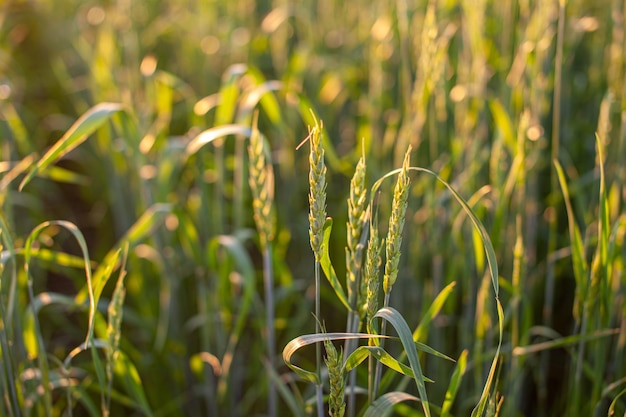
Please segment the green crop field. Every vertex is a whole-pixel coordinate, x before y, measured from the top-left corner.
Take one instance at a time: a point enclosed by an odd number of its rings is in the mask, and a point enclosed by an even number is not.
[[[237,0],[90,1],[0,0],[0,416],[300,416],[579,417],[626,416],[626,2],[618,0]]]

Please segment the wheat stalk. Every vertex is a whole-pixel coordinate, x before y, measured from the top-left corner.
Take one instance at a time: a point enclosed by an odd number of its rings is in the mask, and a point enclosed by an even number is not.
[[[322,246],[324,230],[324,225],[326,218],[326,173],[327,169],[324,160],[324,150],[321,143],[321,132],[322,124],[315,121],[315,125],[309,130],[310,148],[309,163],[310,161],[309,182],[310,187],[309,196],[309,202],[310,206],[309,217],[310,226],[309,230],[310,244],[315,256],[314,270],[315,278],[315,316],[317,321],[316,328],[316,333],[320,332],[319,320],[320,316],[320,290],[321,286],[320,279],[320,262],[322,258]],[[316,396],[318,417],[322,417],[324,408],[323,401],[323,388],[320,382],[316,387]],[[316,343],[316,372],[319,378],[321,372],[321,352],[320,345]]]

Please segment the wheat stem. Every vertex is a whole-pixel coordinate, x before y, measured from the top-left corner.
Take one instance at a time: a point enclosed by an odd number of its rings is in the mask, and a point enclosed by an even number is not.
[[[320,333],[320,327],[319,323],[320,315],[320,261],[322,257],[322,252],[323,230],[326,217],[326,173],[327,169],[324,160],[324,150],[321,143],[321,134],[322,124],[315,121],[315,125],[309,130],[310,148],[309,163],[310,161],[309,182],[310,187],[309,198],[310,209],[309,214],[309,220],[310,226],[309,230],[310,244],[315,256],[315,301],[316,333]],[[321,384],[321,348],[318,342],[316,345],[316,372],[320,382],[316,387],[316,395],[317,401],[318,417],[322,417],[324,409],[323,398],[323,388]]]

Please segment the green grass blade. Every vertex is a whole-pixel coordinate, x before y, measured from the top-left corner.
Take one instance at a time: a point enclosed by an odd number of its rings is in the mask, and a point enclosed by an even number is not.
[[[90,306],[89,322],[90,330],[87,339],[89,339],[91,335],[91,328],[95,311],[95,302],[93,298],[92,281],[91,262],[89,258],[89,254],[86,242],[78,227],[72,223],[65,221],[48,221],[40,224],[33,230],[26,241],[24,249],[25,267],[28,272],[29,268],[29,265],[34,252],[33,244],[45,229],[52,226],[59,226],[69,231],[76,240],[81,250],[83,258],[83,264],[88,285]],[[33,279],[29,276],[29,280]]]
[[[70,232],[77,242],[82,252],[83,260],[85,271],[89,301],[89,313],[87,334],[85,341],[85,345],[91,345],[92,358],[98,382],[100,386],[100,392],[104,393],[106,389],[106,385],[104,368],[95,349],[92,342],[93,340],[96,310],[97,300],[94,295],[91,265],[86,241],[77,226],[70,222],[64,221],[52,221],[45,222],[36,227],[26,241],[24,253],[25,257],[25,265],[27,269],[31,258],[32,247],[34,242],[45,228],[52,226],[58,226],[63,228]],[[40,340],[38,344],[40,357],[45,356],[43,349],[43,342]],[[34,317],[35,331],[39,332],[36,314],[34,311]],[[46,382],[46,377],[42,370],[43,381]],[[46,363],[43,367],[47,367]],[[40,334],[37,339],[40,339]]]
[[[610,268],[608,256],[609,248],[609,242],[611,230],[610,224],[609,203],[606,188],[606,184],[604,164],[604,157],[603,146],[598,135],[596,133],[596,140],[598,164],[600,173],[599,200],[599,211],[598,228],[599,236],[597,248],[599,259],[600,276],[602,280],[601,285],[602,290],[600,295],[603,305],[601,311],[604,315],[609,307],[608,302],[609,298],[608,294],[610,290]],[[609,317],[601,317],[602,323],[605,323]]]
[[[390,392],[384,394],[378,398],[368,407],[362,417],[381,417],[388,416],[393,411],[393,407],[400,402],[411,401],[420,401],[418,397],[402,392]]]
[[[188,155],[194,154],[205,145],[219,138],[231,135],[242,135],[248,137],[252,134],[251,128],[247,126],[235,124],[228,124],[214,127],[206,130],[197,135],[188,145],[186,151]]]
[[[136,368],[132,361],[122,351],[118,351],[119,355],[115,364],[115,374],[125,387],[126,391],[134,401],[134,406],[144,414],[145,416],[152,417],[153,415],[145,394],[142,381]]]
[[[74,268],[85,268],[84,258],[66,253],[67,252],[56,251],[44,248],[31,248],[31,257],[46,262],[53,263],[58,266]],[[23,254],[25,250],[17,250],[15,254]],[[93,261],[90,262],[91,267],[95,267],[98,265]]]
[[[23,180],[19,187],[20,192],[32,178],[85,141],[87,137],[100,127],[116,113],[122,110],[122,106],[117,103],[100,103],[91,108],[78,119],[63,136],[60,140],[55,143],[38,162],[34,168]]]
[[[24,311],[23,324],[23,334],[22,334],[24,346],[28,358],[33,359],[37,357],[40,353],[40,347],[38,344],[36,334],[36,324],[35,319],[42,307],[54,304],[66,306],[69,308],[74,308],[76,304],[73,297],[56,293],[46,292],[38,294],[31,302],[28,309]]]
[[[444,304],[455,287],[456,282],[451,282],[439,293],[435,299],[431,304],[428,310],[425,315],[421,319],[419,324],[413,333],[413,340],[417,342],[420,340],[428,328],[433,319],[437,316],[443,307]]]
[[[141,241],[147,237],[152,231],[156,227],[163,221],[166,215],[172,211],[172,206],[168,204],[158,203],[149,208],[131,227],[118,243],[107,254],[93,275],[93,282],[94,298],[97,303],[111,273],[119,258],[120,248],[124,247],[128,244],[130,250],[134,247]],[[77,302],[80,303],[84,301],[87,295],[84,288],[76,297]]]
[[[13,317],[15,313],[16,306],[17,284],[17,269],[15,259],[16,252],[12,237],[2,211],[0,211],[0,237],[2,238],[0,246],[4,246],[0,252],[0,270],[2,281],[2,285],[0,285],[0,296],[3,296],[5,289],[7,285],[3,270],[11,259],[12,261],[10,275],[10,281],[8,284],[8,293],[6,298],[1,301],[6,304],[6,316],[2,315],[2,320],[6,320],[6,323],[10,323],[11,327],[6,327],[2,330],[6,333],[9,328],[7,335],[12,338],[14,334],[14,322]]]
[[[479,402],[473,410],[471,416],[474,417],[479,417],[483,415],[490,396],[491,387],[494,381],[497,365],[499,359],[502,342],[503,333],[504,313],[500,301],[496,298],[496,303],[498,315],[499,327],[499,340],[495,355],[491,365]]]
[[[0,181],[0,192],[5,192],[10,183],[16,179],[20,175],[24,172],[28,170],[36,160],[36,154],[32,153],[21,159],[19,162],[12,164],[8,162],[4,163],[6,168],[1,171],[6,171],[6,172]]]
[[[614,336],[619,334],[619,329],[602,329],[583,334],[578,333],[573,335],[559,338],[555,340],[551,340],[537,343],[525,346],[517,346],[513,348],[512,353],[515,356],[520,356],[527,355],[553,349],[561,348],[576,344],[583,342],[598,340],[602,338]]]
[[[414,378],[420,398],[422,402],[422,407],[426,417],[431,417],[430,409],[424,383],[425,379],[422,372],[416,347],[410,330],[407,323],[398,311],[391,307],[384,307],[377,312],[375,317],[379,317],[384,319],[393,326],[397,333],[403,346],[414,374]]]
[[[293,357],[301,348],[330,340],[370,339],[385,337],[383,336],[360,333],[348,333],[334,332],[332,333],[321,333],[301,335],[293,339],[287,344],[283,350],[283,359],[286,365],[302,378],[312,383],[316,384],[320,383],[316,372],[306,370],[298,366],[293,363]],[[357,355],[353,361],[357,361]]]
[[[389,368],[397,372],[410,378],[415,378],[415,374],[411,368],[399,361],[389,354],[386,350],[379,346],[360,346],[346,359],[345,366],[346,371],[350,371],[362,363],[370,354],[380,362]],[[424,382],[434,382],[431,378],[424,377]]]
[[[320,264],[326,277],[338,298],[349,312],[351,309],[348,299],[340,282],[336,274],[329,255],[329,242],[332,229],[332,218],[328,217],[324,224],[323,232],[324,232],[322,245],[321,246],[321,255]]]
[[[230,66],[224,74],[223,79],[223,83],[219,93],[220,98],[220,102],[216,110],[215,123],[216,126],[222,126],[233,122],[234,117],[237,105],[237,101],[240,91],[237,83],[246,72],[247,66],[243,64],[235,64]]]
[[[607,412],[607,417],[611,417],[617,415],[616,410],[619,406],[618,401],[621,397],[626,396],[626,389],[624,389],[618,393],[613,399],[611,403]],[[626,409],[624,409],[624,414],[626,414]]]
[[[454,402],[457,393],[463,376],[466,370],[467,366],[468,351],[464,349],[458,360],[457,365],[450,380],[448,388],[446,392],[444,402],[442,406],[440,417],[450,417],[451,415],[450,411]]]
[[[555,159],[554,163],[559,183],[563,194],[568,220],[574,277],[576,281],[576,296],[574,302],[574,309],[573,313],[575,318],[579,323],[582,318],[583,301],[585,300],[588,286],[588,273],[589,267],[585,257],[585,250],[581,235],[580,230],[576,222],[570,199],[569,189],[565,177],[564,172],[559,162]]]
[[[283,83],[279,81],[266,81],[250,90],[242,101],[237,117],[237,121],[241,123],[246,123],[254,108],[260,103],[271,121],[276,124],[280,124],[280,108],[274,95],[268,93],[281,90],[283,87]]]

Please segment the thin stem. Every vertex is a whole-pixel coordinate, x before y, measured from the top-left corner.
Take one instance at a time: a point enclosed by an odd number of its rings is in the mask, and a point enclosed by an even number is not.
[[[378,392],[382,375],[382,363],[378,362],[376,367],[373,391],[372,389],[373,396],[372,400],[376,399]],[[384,336],[386,333],[386,321],[382,319],[380,335]],[[383,307],[388,307],[389,304],[390,292],[389,292],[384,295],[384,302]],[[384,348],[384,340],[382,337],[380,340],[380,346]]]
[[[323,387],[321,373],[321,360],[322,362],[321,348],[320,344],[316,342],[316,371],[319,381],[316,387],[316,395],[317,401],[318,417],[324,417]],[[316,327],[316,334],[320,334],[320,323],[319,319],[320,315],[320,264],[317,259],[315,262],[315,305]]]
[[[276,349],[275,344],[274,311],[273,278],[272,255],[272,246],[271,242],[267,242],[264,251],[263,260],[264,286],[266,310],[267,342],[267,351],[268,359],[272,369],[275,369],[275,356]],[[268,376],[268,404],[269,416],[274,417],[277,415],[277,392],[275,384],[271,376]]]

